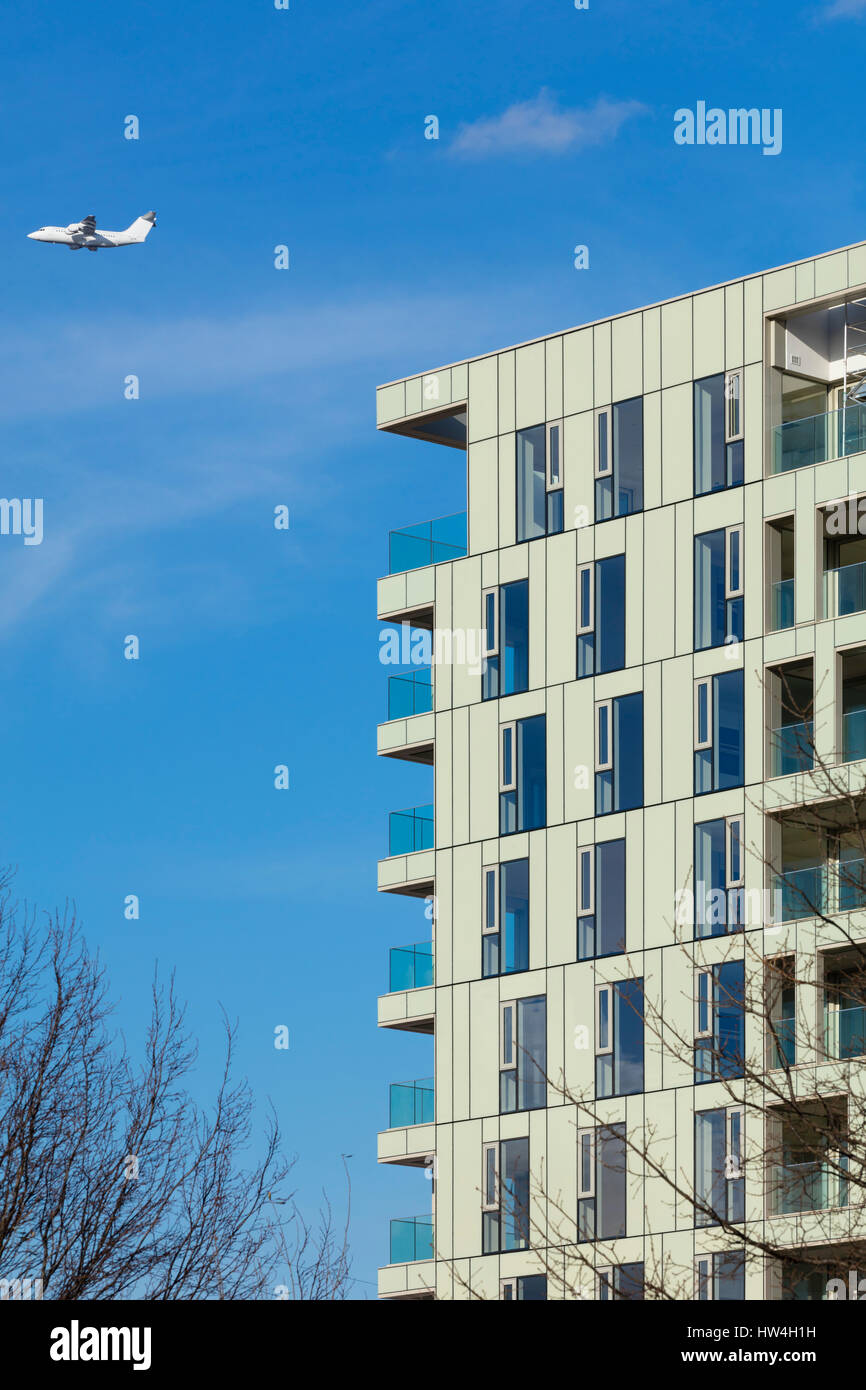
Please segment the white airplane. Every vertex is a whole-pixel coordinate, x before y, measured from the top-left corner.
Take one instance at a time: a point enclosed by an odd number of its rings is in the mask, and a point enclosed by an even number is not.
[[[94,216],[85,217],[81,222],[70,224],[66,227],[46,226],[27,234],[29,239],[68,246],[72,250],[85,248],[91,251],[141,243],[145,240],[156,221],[156,214],[152,210],[139,217],[124,231],[97,230]]]

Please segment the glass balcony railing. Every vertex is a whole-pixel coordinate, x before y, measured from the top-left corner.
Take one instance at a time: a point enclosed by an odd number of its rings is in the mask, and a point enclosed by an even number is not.
[[[391,1083],[390,1088],[390,1127],[395,1128],[434,1123],[434,1082],[433,1077],[406,1083]]]
[[[825,570],[823,578],[824,617],[839,617],[866,610],[866,561]]]
[[[804,721],[781,726],[770,733],[770,768],[772,776],[789,775],[808,770],[813,767],[813,721]]]
[[[794,578],[776,582],[771,587],[771,630],[775,631],[789,628],[794,626]]]
[[[388,720],[407,718],[420,713],[430,712],[433,707],[432,677],[428,668],[414,672],[404,673],[390,676],[388,680]]]
[[[837,866],[838,896],[838,911],[852,911],[866,906],[866,861],[863,857],[839,859]]]
[[[467,553],[467,513],[463,512],[413,525],[389,532],[389,575],[464,557]]]
[[[433,986],[433,947],[431,941],[397,948],[391,948],[390,953],[389,988],[390,992],[409,990]]]
[[[775,891],[781,894],[782,921],[790,921],[810,917],[825,911],[825,865],[818,865],[783,872],[775,876]]]
[[[843,1008],[835,1008],[827,1006],[824,1013],[825,1033],[825,1055],[828,1060],[844,1060],[866,1054],[866,1007],[854,1006]]]
[[[796,1020],[792,1017],[780,1017],[772,1020],[773,1032],[770,1036],[771,1040],[773,1057],[772,1066],[776,1068],[787,1068],[795,1065],[796,1059]]]
[[[844,1171],[847,1167],[847,1157],[841,1154],[835,1164],[812,1160],[805,1162],[773,1166],[771,1194],[771,1214],[785,1215],[843,1207],[848,1204],[848,1184]]]
[[[434,848],[434,809],[433,804],[389,813],[389,856],[403,855]]]
[[[433,1259],[433,1220],[431,1216],[420,1216],[411,1218],[392,1219],[390,1225],[390,1263],[394,1264]]]
[[[843,761],[848,762],[866,758],[866,709],[855,709],[844,713],[842,718],[843,748]]]
[[[776,425],[773,432],[772,472],[779,473],[866,451],[866,406],[851,403],[838,410]]]

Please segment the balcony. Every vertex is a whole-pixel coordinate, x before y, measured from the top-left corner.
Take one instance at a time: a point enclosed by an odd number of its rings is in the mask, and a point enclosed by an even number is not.
[[[418,714],[431,712],[433,708],[433,692],[431,672],[427,669],[394,675],[388,677],[388,712],[387,717],[389,721],[411,717]]]
[[[433,947],[431,941],[390,949],[389,989],[391,993],[431,987],[433,983]]]
[[[825,570],[823,579],[824,618],[835,618],[866,610],[866,562],[859,562]]]
[[[775,876],[774,890],[781,895],[781,921],[792,921],[814,916],[819,913],[824,913],[826,905],[826,865],[818,865],[784,871]]]
[[[791,421],[775,426],[773,430],[772,472],[776,474],[852,455],[866,450],[866,406],[851,404],[838,410]]]
[[[777,631],[794,627],[794,579],[790,578],[778,581],[771,586],[771,631]]]
[[[796,1064],[796,1021],[794,1017],[786,1017],[773,1018],[772,1023],[771,1047],[772,1059],[770,1065],[774,1068],[790,1068]]]
[[[842,740],[843,746],[842,757],[843,763],[866,758],[866,709],[855,709],[843,714],[842,721]]]
[[[395,574],[464,557],[467,553],[467,512],[462,512],[389,532],[389,575]]]
[[[394,1129],[434,1123],[434,1081],[432,1077],[412,1082],[391,1084],[390,1093],[389,1128]]]
[[[770,776],[791,775],[812,769],[814,752],[813,729],[812,720],[783,725],[770,732]]]
[[[407,855],[434,848],[434,809],[433,804],[389,813],[389,857]]]
[[[770,1200],[770,1214],[775,1216],[827,1210],[846,1206],[848,1202],[848,1184],[843,1172],[847,1167],[847,1155],[838,1155],[835,1163],[821,1162],[817,1160],[773,1166]]]
[[[856,1006],[841,1008],[831,1008],[827,1006],[824,1012],[825,1056],[828,1061],[841,1061],[866,1054],[866,1007]]]
[[[831,917],[836,913],[855,911],[866,907],[866,858],[850,857],[783,872],[774,876],[775,891],[781,894],[781,921],[793,921],[820,915]]]
[[[400,1264],[433,1259],[434,1250],[433,1239],[433,1220],[431,1216],[420,1216],[410,1218],[392,1219],[390,1225],[390,1264]]]

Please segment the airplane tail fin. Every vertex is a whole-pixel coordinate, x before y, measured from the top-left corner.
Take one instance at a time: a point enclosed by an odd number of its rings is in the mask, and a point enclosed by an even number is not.
[[[130,240],[134,242],[143,242],[146,238],[156,221],[156,215],[154,211],[150,211],[139,217],[131,224],[126,233]]]

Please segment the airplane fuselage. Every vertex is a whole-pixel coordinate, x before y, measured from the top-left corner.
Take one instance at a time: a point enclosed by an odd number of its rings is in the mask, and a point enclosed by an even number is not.
[[[143,243],[155,222],[155,214],[150,213],[138,218],[126,230],[116,231],[95,228],[94,219],[88,218],[85,222],[66,226],[44,226],[28,234],[28,239],[66,246],[71,250],[86,249],[93,251]]]

